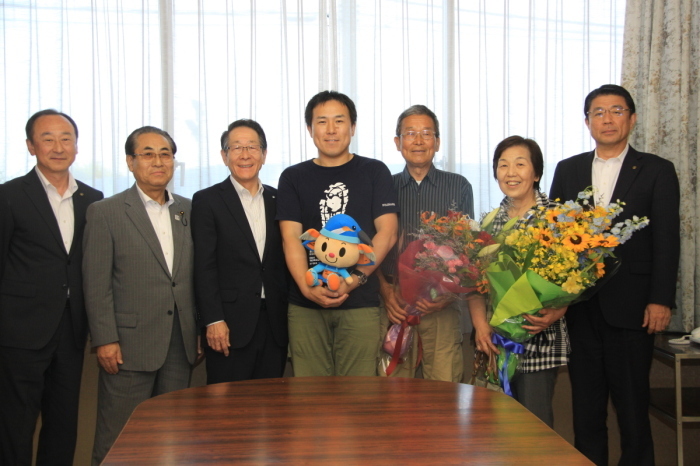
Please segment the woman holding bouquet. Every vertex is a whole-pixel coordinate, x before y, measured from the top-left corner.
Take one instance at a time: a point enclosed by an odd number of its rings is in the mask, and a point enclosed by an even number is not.
[[[537,315],[524,315],[530,325],[522,325],[533,337],[524,343],[525,351],[520,365],[510,385],[514,398],[551,427],[553,426],[552,396],[559,366],[566,365],[568,361],[569,344],[564,317],[566,307],[556,309],[547,308],[539,311]],[[512,228],[524,227],[535,212],[531,210],[539,206],[550,207],[556,205],[538,188],[543,171],[543,156],[540,148],[534,140],[512,135],[499,143],[495,150],[493,161],[494,176],[505,196],[493,221],[493,235],[497,235],[512,218],[519,219]],[[471,315],[476,334],[475,339],[476,349],[488,354],[498,351],[491,338],[493,330],[487,320],[485,301],[480,298],[473,298],[469,301]]]

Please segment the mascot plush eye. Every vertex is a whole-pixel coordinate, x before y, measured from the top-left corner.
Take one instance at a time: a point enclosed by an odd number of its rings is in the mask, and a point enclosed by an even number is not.
[[[346,252],[346,250],[344,247],[339,250],[339,255],[340,257],[344,257]]]
[[[324,241],[321,246],[321,249],[324,253],[327,249],[327,242]]]

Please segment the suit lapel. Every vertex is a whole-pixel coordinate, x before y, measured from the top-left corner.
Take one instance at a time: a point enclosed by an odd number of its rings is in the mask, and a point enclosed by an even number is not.
[[[257,257],[259,257],[256,243],[251,229],[249,224],[239,196],[229,178],[220,184],[221,188],[220,194],[224,202],[231,214],[234,220],[238,225],[240,229],[243,233],[250,247],[254,250]]]
[[[159,241],[141,198],[140,197],[136,185],[135,183],[128,192],[125,200],[126,208],[126,214],[144,239],[165,272],[170,276],[166,261]]]
[[[615,202],[619,199],[624,200],[625,196],[633,184],[637,176],[641,171],[643,167],[643,159],[642,155],[630,146],[629,150],[622,164],[611,198],[611,202]]]
[[[32,202],[45,222],[49,230],[56,241],[60,250],[67,254],[67,253],[58,224],[57,220],[50,203],[45,189],[34,169],[25,176],[25,183],[24,187],[25,191]]]
[[[173,251],[174,255],[173,260],[173,270],[172,275],[175,276],[184,253],[183,249],[184,243],[186,224],[188,220],[181,204],[179,200],[173,196],[174,201],[169,207],[173,238]]]
[[[269,247],[273,240],[276,234],[273,229],[277,227],[275,220],[276,210],[276,201],[275,196],[268,190],[263,189],[263,196],[265,208],[266,228],[266,240],[262,259],[263,261],[267,258]]]
[[[582,187],[578,190],[581,191],[593,185],[592,178],[592,166],[594,158],[595,152],[591,152],[581,159],[581,164],[579,168],[580,173],[578,176],[582,183]]]
[[[73,201],[74,221],[74,233],[71,248],[69,255],[72,255],[76,248],[76,242],[82,241],[82,236],[77,234],[85,223],[86,212],[88,204],[83,190],[78,182],[78,189],[72,196]]]

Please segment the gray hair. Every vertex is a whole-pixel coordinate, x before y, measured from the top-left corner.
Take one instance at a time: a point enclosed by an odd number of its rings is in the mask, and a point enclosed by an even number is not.
[[[433,113],[430,109],[423,105],[413,105],[407,109],[402,112],[398,118],[397,122],[396,131],[396,137],[400,137],[402,121],[406,118],[413,115],[425,115],[430,117],[433,121],[434,126],[435,130],[435,137],[438,138],[440,137],[439,124],[438,120],[434,112]]]

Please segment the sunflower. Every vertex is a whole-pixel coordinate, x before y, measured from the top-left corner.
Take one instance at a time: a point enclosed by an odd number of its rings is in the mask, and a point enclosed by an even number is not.
[[[585,233],[574,233],[563,237],[562,243],[565,247],[574,251],[575,252],[581,252],[588,248],[591,236]]]
[[[557,218],[562,212],[558,209],[556,208],[551,208],[553,209],[548,209],[546,212],[546,218],[548,223],[555,223],[558,221]]]
[[[533,230],[533,237],[540,242],[540,244],[546,247],[550,247],[554,239],[553,234],[551,230],[547,228],[537,228]]]

